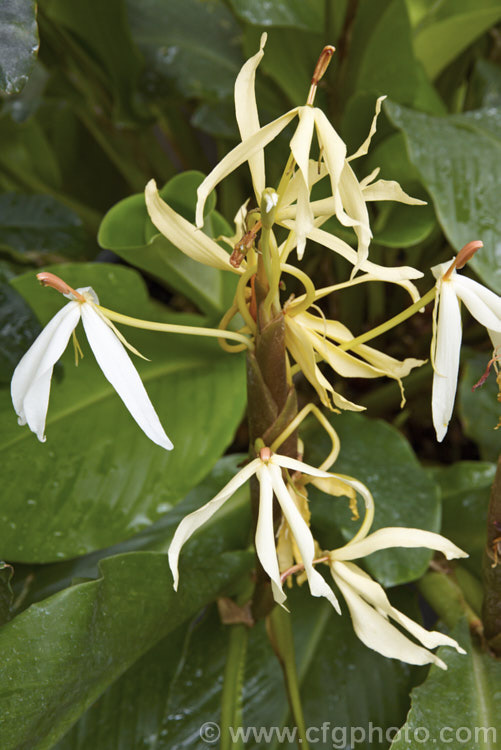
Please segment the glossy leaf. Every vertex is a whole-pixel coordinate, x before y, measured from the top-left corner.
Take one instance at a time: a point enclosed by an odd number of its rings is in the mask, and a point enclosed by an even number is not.
[[[445,0],[443,2],[433,5],[431,11],[427,13],[418,26],[414,42],[415,51],[430,77],[434,78],[465,49],[478,37],[501,19],[501,10],[498,0]]]
[[[6,252],[15,260],[37,264],[60,262],[66,259],[79,259],[91,253],[88,241],[80,219],[74,212],[49,195],[27,195],[16,193],[5,193],[0,195],[0,251]]]
[[[501,139],[499,127],[501,116],[496,109],[482,110],[444,117],[435,117],[409,110],[394,103],[387,103],[385,109],[393,123],[404,133],[411,161],[417,169],[424,185],[432,198],[438,218],[450,243],[457,251],[470,240],[481,239],[485,247],[469,262],[483,280],[497,292],[501,292],[501,247],[498,239],[501,232],[501,216],[499,211],[500,193],[497,176],[501,171]]]
[[[167,82],[172,85],[186,97],[205,97],[218,100],[231,96],[236,76],[243,61],[238,44],[240,28],[222,0],[213,0],[210,4],[202,0],[169,0],[168,4],[161,0],[126,0],[126,4],[131,32],[135,41],[145,56],[147,64],[148,88],[152,93]]]
[[[34,743],[41,750],[50,748],[107,687],[150,648],[231,585],[233,581],[248,570],[249,556],[244,553],[226,553],[205,559],[204,564],[185,575],[182,593],[174,594],[166,555],[162,553],[138,552],[106,559],[101,562],[99,579],[77,584],[31,607],[0,630],[2,654],[0,698],[2,703],[1,743],[4,750],[16,750]]]
[[[180,292],[186,296],[208,315],[219,316],[232,304],[236,283],[232,274],[203,265],[193,260],[180,251],[157,230],[150,221],[146,208],[143,193],[126,198],[111,208],[101,223],[98,239],[101,246],[114,252],[128,262],[149,273],[166,284],[170,288]],[[176,176],[168,182],[160,192],[165,201],[188,220],[193,221],[196,201],[196,189],[204,177],[200,172],[188,171]],[[216,237],[222,233],[229,235],[231,231],[222,218],[214,212],[215,196],[211,196],[207,207],[208,217],[203,230]]]
[[[61,186],[61,173],[53,150],[45,133],[35,118],[31,118],[21,123],[14,122],[7,114],[0,118],[0,137],[2,144],[2,148],[0,152],[0,163],[2,184],[9,190],[19,189],[19,185],[40,192],[47,188],[56,189]]]
[[[170,645],[167,639],[139,661],[92,707],[66,738],[59,743],[56,750],[82,750],[90,745],[97,750],[116,750],[133,738],[137,746],[149,745],[157,750],[189,748],[200,742],[200,732],[205,722],[219,723],[222,680],[227,648],[228,627],[221,624],[214,608],[192,624],[180,646],[180,632],[173,633]],[[338,616],[326,603],[313,600],[304,587],[289,596],[296,647],[296,653],[306,724],[313,727],[311,735],[321,748],[333,747],[344,735],[349,739],[351,725],[360,726],[369,732],[369,721],[385,729],[402,723],[407,709],[406,694],[416,671],[403,664],[387,659],[365,648],[355,636],[348,615]],[[266,745],[271,750],[296,747],[295,742],[279,741],[273,728],[293,728],[293,723],[288,711],[280,666],[267,639],[263,622],[250,630],[244,682],[244,726],[271,733],[257,738],[250,734],[245,746],[250,750]],[[383,678],[387,687],[375,707],[372,699]],[[328,725],[325,743],[321,729],[328,716]]]
[[[105,87],[113,98],[116,118],[123,121],[142,119],[144,116],[136,99],[136,88],[142,67],[142,59],[132,40],[126,12],[125,0],[107,0],[104,4],[98,0],[72,0],[71,4],[62,0],[52,0],[47,4],[46,11],[51,22],[77,38],[82,46],[77,56],[84,68],[84,74],[89,78],[89,82]]]
[[[487,511],[491,487],[494,480],[495,464],[484,462],[464,461],[445,467],[438,467],[432,470],[432,477],[441,489],[443,519],[442,524],[442,533],[460,547],[469,553],[470,557],[460,562],[469,569],[480,578],[482,566],[482,559],[486,541],[486,533]]]
[[[21,357],[35,339],[41,329],[38,321],[32,310],[23,298],[8,284],[2,283],[0,287],[0,382],[3,386],[9,383],[14,369]]]
[[[320,0],[274,0],[273,4],[265,0],[231,0],[231,4],[237,16],[246,22],[255,25],[267,27],[287,27],[300,29],[305,31],[322,32],[324,28],[324,3]]]
[[[32,70],[35,62],[39,44],[36,16],[36,6],[34,0],[3,0],[0,10],[0,90],[7,95],[18,93],[25,85]]]
[[[479,649],[478,645],[469,637],[467,622],[463,622],[452,634],[467,652],[464,656],[449,649],[441,648],[437,654],[447,661],[448,671],[432,666],[426,681],[412,692],[412,703],[406,724],[402,727],[400,737],[392,743],[391,750],[404,750],[425,742],[427,747],[478,747],[484,750],[494,750],[498,744],[497,738],[501,731],[501,693],[499,689],[501,682],[501,665],[485,651]],[[444,705],[448,709],[444,715]]]
[[[389,526],[415,527],[432,531],[440,531],[440,506],[437,488],[420,465],[410,446],[397,430],[380,420],[373,420],[361,415],[347,413],[330,418],[341,440],[341,453],[330,471],[350,475],[365,483],[373,495],[376,508],[373,530]],[[429,550],[393,548],[375,553],[363,561],[371,572],[385,587],[417,579],[425,571],[432,554]],[[351,538],[360,524],[352,521],[347,499],[325,496],[311,488],[312,523],[323,548],[330,549],[340,544],[338,528],[346,541]],[[304,435],[306,461],[317,466],[329,451],[329,443],[323,431],[310,423]],[[359,502],[359,511],[363,518],[363,509]]]
[[[95,363],[82,334],[78,334],[86,355],[75,371],[71,346],[63,357],[62,377],[54,377],[46,427],[47,443],[41,445],[27,428],[18,428],[8,393],[3,394],[1,451],[3,465],[1,521],[4,526],[2,553],[10,560],[45,562],[78,555],[121,541],[154,522],[201,480],[231,441],[244,407],[244,384],[243,361],[239,356],[223,354],[217,346],[203,338],[188,338],[158,333],[129,331],[125,335],[151,362],[135,361],[153,403],[176,448],[169,453],[150,442],[140,430]],[[102,304],[136,317],[202,324],[201,318],[189,319],[165,313],[163,308],[147,299],[143,283],[133,271],[117,266],[83,264],[52,268],[74,287],[91,285],[100,296]],[[41,288],[31,274],[13,281],[29,301],[44,324],[61,306],[61,296],[52,290]]]
[[[497,428],[501,414],[501,406],[497,400],[499,390],[496,380],[496,374],[492,365],[489,376],[483,385],[473,390],[473,386],[477,384],[485,372],[493,352],[487,350],[484,354],[478,353],[469,357],[464,365],[462,377],[459,389],[459,407],[464,433],[477,444],[481,455],[486,460],[496,462],[501,452],[501,431]]]

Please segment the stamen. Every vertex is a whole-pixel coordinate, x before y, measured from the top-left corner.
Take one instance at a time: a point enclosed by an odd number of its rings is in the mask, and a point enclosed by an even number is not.
[[[477,250],[483,247],[483,241],[471,241],[464,246],[458,253],[454,260],[443,276],[443,280],[448,280],[454,269],[462,269],[473,256]]]
[[[335,50],[335,46],[330,45],[325,46],[320,55],[312,77],[310,90],[308,96],[306,104],[312,106],[313,104],[318,84],[325,73]]]
[[[261,221],[257,221],[253,228],[247,232],[236,244],[230,257],[230,264],[237,269],[241,264],[247,253],[254,243],[256,236],[262,225]]]
[[[300,563],[291,567],[285,571],[281,575],[281,581],[282,585],[290,575],[300,572],[304,571],[304,564]],[[329,556],[325,556],[320,558],[312,560],[313,565],[324,562],[329,562]]]
[[[75,299],[81,302],[86,302],[85,298],[78,292],[71,287],[59,277],[52,273],[48,272],[41,272],[37,274],[37,278],[42,285],[43,286],[48,286],[53,288],[64,295],[74,295]]]

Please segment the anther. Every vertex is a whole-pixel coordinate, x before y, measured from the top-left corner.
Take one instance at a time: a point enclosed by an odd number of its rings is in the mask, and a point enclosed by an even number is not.
[[[67,284],[64,280],[52,273],[48,272],[41,272],[37,274],[37,278],[42,285],[43,286],[48,286],[53,288],[64,295],[73,295],[78,301],[83,302],[87,301],[82,295]]]

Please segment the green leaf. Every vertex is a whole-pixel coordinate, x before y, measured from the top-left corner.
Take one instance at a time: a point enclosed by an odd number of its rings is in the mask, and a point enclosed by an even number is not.
[[[130,28],[134,39],[146,58],[149,91],[154,91],[162,81],[173,85],[186,97],[200,97],[219,100],[232,96],[234,82],[243,61],[239,47],[240,28],[222,0],[169,0],[168,4],[161,0],[126,0]]]
[[[150,221],[146,208],[143,193],[126,198],[111,208],[102,221],[97,239],[101,246],[114,252],[128,262],[151,274],[171,288],[182,293],[197,305],[200,310],[210,315],[219,317],[232,303],[236,285],[233,274],[209,267],[192,260],[161,235]],[[188,220],[193,221],[196,202],[196,189],[205,176],[195,171],[187,171],[171,179],[160,192],[161,196],[177,211]],[[215,200],[214,194],[208,201],[207,214],[204,230],[213,237],[223,233],[229,235],[231,231],[222,218],[213,211]]]
[[[44,5],[49,20],[79,40],[81,48],[78,54],[81,66],[83,57],[84,77],[88,77],[88,83],[107,87],[109,95],[113,98],[116,118],[125,122],[141,119],[145,116],[136,98],[136,88],[143,65],[143,61],[132,39],[126,12],[125,0],[108,0],[104,3],[99,0],[72,0],[71,4],[63,0],[52,0]]]
[[[460,562],[476,575],[480,577],[482,566],[482,559],[486,541],[487,511],[491,486],[494,480],[495,464],[476,461],[464,461],[445,467],[438,467],[432,470],[432,477],[441,489],[443,518],[442,533],[460,547],[469,553],[470,557]]]
[[[276,0],[272,3],[266,0],[231,0],[231,4],[235,12],[241,19],[250,24],[267,27],[287,27],[320,33],[324,31],[324,3],[320,0]]]
[[[496,374],[493,370],[484,384],[473,391],[473,387],[485,373],[491,354],[486,352],[484,354],[478,353],[469,356],[464,366],[459,389],[459,407],[464,433],[477,444],[482,458],[486,460],[496,462],[501,452],[501,431],[496,429],[500,415],[500,405],[497,399],[499,390],[496,380]]]
[[[431,10],[421,21],[417,28],[414,43],[415,52],[425,68],[430,78],[434,78],[478,37],[501,19],[501,10],[498,0],[444,0],[439,3],[433,4]]]
[[[385,104],[385,110],[394,124],[404,133],[411,161],[419,172],[422,181],[432,198],[439,221],[450,243],[457,251],[470,240],[481,239],[485,246],[471,261],[471,265],[483,280],[497,292],[501,292],[501,247],[498,241],[501,230],[501,216],[499,209],[501,195],[496,175],[501,173],[501,137],[499,127],[501,119],[499,109],[483,110],[445,117],[435,117],[409,110],[392,102]]]
[[[128,746],[142,747],[154,742],[158,748],[189,748],[200,742],[200,731],[206,722],[219,723],[222,679],[227,649],[228,627],[220,623],[216,612],[213,608],[202,619],[198,618],[186,632],[183,644],[179,632],[175,632],[144,657],[107,691],[58,746],[55,750],[73,750],[77,747],[92,747],[96,750],[119,750],[121,737],[127,737]],[[338,616],[327,603],[312,599],[305,586],[291,594],[289,601],[296,645],[297,661],[307,727],[312,727],[311,738],[317,739],[321,748],[346,745],[332,745],[345,735],[349,739],[351,726],[360,726],[368,733],[370,722],[383,730],[402,723],[407,709],[407,694],[417,670],[385,658],[365,648],[356,637],[348,615]],[[267,639],[264,623],[260,621],[249,633],[248,655],[244,678],[243,727],[270,733],[259,738],[250,734],[245,746],[249,750],[263,747],[263,740],[270,749],[298,747],[295,743],[277,739],[276,729],[292,728],[293,722],[289,715],[280,666]],[[324,722],[328,723],[325,743],[321,732]],[[386,687],[383,693],[378,689],[383,680]]]
[[[365,483],[373,495],[376,509],[373,530],[390,526],[414,527],[437,532],[440,528],[440,506],[437,488],[420,465],[410,446],[397,430],[381,420],[372,420],[361,415],[345,413],[329,418],[341,440],[341,452],[331,471],[352,476]],[[333,549],[332,544],[340,546],[339,528],[345,540],[351,539],[360,524],[352,521],[347,499],[326,496],[308,488],[311,495],[312,524],[323,549]],[[420,577],[426,569],[432,554],[429,550],[391,548],[375,553],[364,560],[370,572],[386,587],[414,580]],[[307,461],[317,466],[329,451],[329,442],[324,431],[311,421],[303,434]],[[363,518],[363,510],[359,502],[360,514]]]
[[[11,607],[13,599],[13,594],[11,586],[11,581],[13,573],[13,567],[1,561],[0,562],[0,626],[1,626],[10,619]]]
[[[2,173],[2,184],[6,185],[8,190],[21,188],[41,192],[47,189],[58,189],[61,184],[61,173],[53,149],[40,125],[33,116],[22,123],[17,123],[8,116],[2,116],[0,120],[0,138],[2,145],[0,152],[0,166]]]
[[[46,428],[47,444],[40,444],[27,428],[18,428],[8,394],[3,394],[0,448],[3,466],[1,523],[4,527],[2,552],[9,560],[45,562],[79,555],[121,541],[154,522],[201,480],[232,440],[244,406],[244,375],[242,357],[226,354],[206,339],[147,332],[126,332],[127,339],[152,361],[135,361],[152,401],[176,448],[168,453],[146,439],[98,367],[84,341],[85,357],[75,372],[71,347],[63,357],[63,378],[54,378]],[[53,267],[72,287],[91,285],[101,297],[102,303],[124,313],[153,320],[202,324],[204,320],[166,314],[163,307],[148,300],[142,280],[130,269],[102,264]],[[39,286],[31,274],[11,282],[29,301],[44,324],[62,306],[59,294]]]
[[[35,63],[39,43],[36,19],[36,6],[34,0],[3,0],[0,10],[0,89],[7,95],[18,93],[26,83]]]
[[[37,265],[48,263],[60,262],[66,259],[79,259],[89,254],[88,240],[80,218],[71,210],[49,195],[25,195],[17,193],[0,194],[0,251],[4,250],[15,260],[22,263],[30,262]]]
[[[496,65],[484,59],[480,59],[476,62],[472,77],[471,86],[472,105],[467,109],[480,109],[501,108],[501,69]]]
[[[386,94],[400,101],[411,103],[418,81],[417,65],[413,50],[410,24],[406,6],[404,0],[373,0],[370,4],[360,5],[354,24],[349,56],[346,90],[350,92],[369,92],[377,94]]]
[[[166,553],[138,552],[105,559],[100,564],[100,577],[96,580],[77,584],[30,608],[0,629],[3,678],[0,693],[2,706],[1,745],[4,750],[17,750],[22,747],[35,747],[39,750],[48,750],[111,683],[153,646],[222,592],[227,591],[234,581],[248,571],[250,555],[232,552],[207,557],[202,565],[191,570],[183,579],[182,589],[177,595],[173,590]]]
[[[406,724],[402,727],[400,737],[392,743],[391,750],[407,750],[422,743],[427,747],[472,747],[493,750],[498,746],[497,738],[501,731],[501,692],[499,688],[501,681],[501,665],[485,651],[480,650],[476,643],[469,636],[467,622],[462,622],[452,634],[467,652],[464,656],[442,646],[438,654],[448,665],[447,671],[432,666],[428,677],[423,684],[413,690],[411,707]],[[448,709],[444,715],[444,705]]]
[[[0,381],[2,385],[8,384],[19,360],[32,343],[41,330],[37,319],[29,305],[9,284],[0,284]]]

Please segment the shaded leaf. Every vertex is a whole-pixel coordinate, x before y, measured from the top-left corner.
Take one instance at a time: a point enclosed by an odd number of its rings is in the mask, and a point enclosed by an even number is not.
[[[499,209],[501,194],[498,177],[501,172],[501,138],[499,124],[501,119],[498,109],[483,110],[445,117],[435,117],[409,110],[394,103],[386,103],[385,109],[393,123],[404,132],[410,157],[434,203],[437,216],[450,243],[457,251],[470,240],[481,239],[485,246],[471,261],[471,265],[483,280],[497,292],[501,292],[501,245],[498,240],[501,233],[501,216]]]
[[[30,306],[26,302],[10,285],[1,283],[0,288],[0,384],[8,384],[18,362],[27,350],[41,330],[40,325]]]
[[[0,562],[0,626],[2,625],[10,619],[11,607],[13,599],[13,594],[10,582],[13,574],[13,567],[1,561]]]
[[[496,462],[501,452],[501,430],[496,429],[501,413],[501,407],[497,398],[499,389],[496,380],[496,374],[492,365],[489,376],[483,385],[473,390],[473,386],[477,383],[484,374],[493,352],[471,354],[464,365],[459,391],[459,407],[464,433],[477,444],[482,458],[486,460]]]
[[[3,0],[0,10],[0,89],[7,95],[18,93],[26,83],[35,63],[39,43],[36,19],[36,6],[34,0]]]
[[[466,655],[461,655],[450,649],[441,648],[438,653],[448,664],[447,672],[432,665],[428,677],[423,684],[413,690],[411,710],[398,738],[391,745],[392,750],[405,750],[423,742],[428,746],[475,747],[492,750],[497,747],[497,738],[501,730],[501,692],[499,688],[501,681],[501,664],[480,649],[470,638],[467,623],[463,621],[452,634],[466,651]],[[444,705],[448,710],[444,716]]]
[[[495,464],[484,462],[463,461],[446,467],[438,467],[432,470],[432,477],[441,489],[443,519],[442,524],[442,533],[460,547],[469,553],[470,557],[461,561],[461,564],[469,568],[471,572],[479,577],[482,569],[482,559],[486,541],[487,512],[491,487],[495,473]]]
[[[16,193],[0,194],[0,251],[5,251],[17,262],[31,262],[37,265],[69,259],[79,259],[89,254],[88,240],[80,218],[71,210],[49,195],[27,195]]]
[[[414,43],[416,54],[421,61],[431,79],[434,78],[465,49],[478,37],[501,19],[501,10],[498,0],[445,0],[431,6],[431,10],[423,18],[417,28]]]
[[[224,353],[211,341],[156,333],[126,331],[127,339],[152,360],[135,362],[154,405],[176,448],[168,453],[147,440],[101,372],[81,336],[86,355],[75,372],[71,346],[63,357],[63,378],[53,383],[46,430],[47,443],[41,445],[27,428],[18,427],[8,394],[4,394],[0,449],[3,461],[1,522],[4,526],[2,553],[10,560],[44,562],[80,555],[125,539],[154,522],[203,478],[233,438],[244,404],[244,366],[241,357]],[[203,320],[169,314],[147,299],[143,282],[132,270],[103,264],[53,267],[73,287],[91,285],[101,297],[101,302],[126,313],[154,320],[202,324]],[[61,306],[61,295],[39,286],[31,274],[13,280],[13,285],[26,296],[44,324]]]
[[[320,33],[324,30],[324,3],[320,0],[276,0],[272,3],[266,0],[231,0],[231,4],[237,16],[248,23],[255,25],[269,27],[288,27]]]

